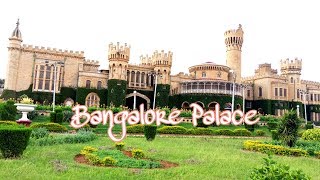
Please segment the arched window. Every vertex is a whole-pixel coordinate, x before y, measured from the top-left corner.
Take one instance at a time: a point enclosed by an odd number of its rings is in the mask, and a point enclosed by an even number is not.
[[[292,84],[293,82],[293,78],[292,76],[290,81],[291,81]]]
[[[102,87],[102,83],[103,82],[99,81],[97,83],[97,88],[99,91]]]
[[[190,109],[189,102],[186,102],[186,101],[182,103],[181,108],[184,109]]]
[[[259,87],[258,96],[261,97],[262,97],[262,87]]]
[[[86,88],[90,88],[91,82],[90,80],[86,80]]]
[[[202,77],[206,77],[206,72],[202,72]]]
[[[99,107],[100,101],[100,100],[99,96],[95,93],[89,93],[86,98],[86,105],[87,107],[94,106]]]

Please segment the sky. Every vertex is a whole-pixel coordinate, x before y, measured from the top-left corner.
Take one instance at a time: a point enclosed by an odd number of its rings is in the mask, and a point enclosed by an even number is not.
[[[8,59],[8,39],[15,27],[17,19],[20,18],[20,28],[24,44],[77,51],[84,51],[86,59],[99,60],[102,68],[107,68],[108,63],[107,56],[109,42],[127,43],[131,45],[131,52],[130,63],[138,64],[140,55],[151,54],[156,50],[173,51],[172,75],[181,72],[187,73],[190,66],[210,61],[219,64],[226,65],[226,48],[224,42],[224,31],[231,29],[236,29],[241,23],[244,33],[244,40],[242,50],[242,77],[254,75],[254,71],[261,63],[271,63],[273,68],[279,70],[281,59],[292,59],[297,58],[302,59],[303,64],[302,71],[302,79],[306,80],[319,81],[319,71],[320,23],[319,19],[320,15],[316,0],[303,1],[289,0],[262,0],[258,1],[246,0],[231,0],[223,1],[201,0],[133,0],[95,0],[85,1],[81,0],[75,1],[57,0],[53,1],[41,0],[5,0],[0,2],[0,78],[5,78],[6,66]]]

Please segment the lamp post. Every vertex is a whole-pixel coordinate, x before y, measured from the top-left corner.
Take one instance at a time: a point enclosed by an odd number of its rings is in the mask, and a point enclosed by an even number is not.
[[[136,97],[137,91],[133,91],[134,95],[134,97],[133,110],[137,109],[136,108]]]
[[[53,77],[54,75],[53,79],[54,77],[53,82],[53,100],[52,104],[53,108],[53,112],[55,112],[55,99],[56,87],[56,83],[57,69],[57,65],[60,65],[62,67],[64,66],[64,62],[62,61],[56,61],[50,65],[54,67],[54,72]],[[50,63],[48,62],[50,61],[45,61],[46,64]]]
[[[154,77],[155,81],[154,84],[155,82],[154,90],[153,105],[153,111],[155,109],[156,95],[157,87],[158,77],[159,75],[161,79],[162,76],[161,73],[152,72],[152,73],[148,75],[152,75]]]
[[[248,86],[248,85],[241,84],[243,85],[241,85],[243,96],[243,109],[242,109],[245,114],[245,91]]]
[[[232,98],[232,109],[231,111],[233,114],[234,110],[234,100],[235,96],[234,98],[235,94],[235,84],[236,74],[234,70],[233,70],[228,71],[232,74],[233,83]]]
[[[304,109],[305,113],[304,111],[305,115],[305,122],[307,125],[307,118],[306,103],[306,95],[310,94],[306,91],[308,90],[299,90],[300,94],[304,95],[303,96],[304,105]]]
[[[300,114],[299,113],[299,105],[296,106],[297,110],[297,116],[299,119]]]

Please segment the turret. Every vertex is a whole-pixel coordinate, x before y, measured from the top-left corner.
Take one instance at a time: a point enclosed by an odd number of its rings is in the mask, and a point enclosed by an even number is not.
[[[109,72],[108,89],[108,93],[107,104],[116,106],[125,105],[125,99],[127,87],[127,79],[126,75],[127,75],[128,64],[130,56],[130,46],[124,45],[125,46],[120,46],[119,41],[116,45],[110,44],[109,45],[108,57],[109,63]]]
[[[4,89],[13,90],[15,91],[16,89],[16,85],[17,81],[18,71],[20,60],[20,55],[21,53],[20,48],[21,50],[22,36],[19,27],[19,18],[16,24],[16,26],[9,39],[8,53],[8,57],[6,77]]]
[[[293,59],[295,60],[289,60],[288,58],[280,61],[281,73],[281,74],[286,76],[287,78],[289,83],[300,83],[300,78],[302,66],[302,60],[297,58]]]
[[[109,61],[109,71],[110,69],[109,79],[113,79],[126,80],[126,74],[128,66],[128,64],[130,56],[130,46],[127,46],[126,42],[124,46],[120,46],[119,42],[115,45],[114,46],[111,42],[109,45],[108,59]]]
[[[170,84],[170,75],[172,63],[172,59],[173,53],[170,51],[167,52],[169,53],[165,53],[163,49],[161,52],[155,51],[152,56],[152,64],[156,67],[154,68],[155,72],[159,73],[163,76],[158,81],[159,84]]]
[[[241,24],[240,23],[238,29],[234,30],[229,30],[224,33],[226,49],[226,65],[232,69],[236,74],[236,82],[240,82],[242,76],[241,75],[241,50],[243,42],[243,32]]]

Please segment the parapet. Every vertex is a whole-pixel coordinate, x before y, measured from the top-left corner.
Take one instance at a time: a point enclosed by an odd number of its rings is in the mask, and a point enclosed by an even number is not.
[[[109,49],[108,56],[109,54],[109,59],[118,58],[129,60],[130,54],[130,47],[131,49],[130,45],[128,46],[126,42],[124,46],[120,46],[120,44],[118,41],[116,45],[112,45],[114,44],[112,43],[109,44]]]
[[[78,57],[83,58],[84,56],[84,51],[80,51],[66,50],[59,49],[48,47],[42,47],[24,44],[22,46],[22,50],[24,51],[28,51],[38,53],[45,53],[55,55],[65,56],[74,57]]]
[[[240,23],[237,29],[232,29],[225,31],[224,35],[225,37],[228,36],[233,36],[242,37],[244,32],[243,33],[242,26]]]
[[[303,84],[310,85],[320,86],[320,82],[313,81],[305,80],[301,80],[302,85]]]
[[[300,69],[301,71],[302,67],[302,59],[295,58],[294,60],[289,60],[289,58],[285,59],[281,59],[280,62],[281,69]]]
[[[152,60],[154,65],[167,65],[171,66],[172,64],[172,59],[173,53],[170,51],[167,52],[169,53],[165,53],[163,49],[161,52],[158,52],[157,50],[153,53],[152,58]]]
[[[152,58],[147,55],[145,56],[141,55],[140,58],[140,64],[142,65],[146,65],[151,66],[152,64]]]

